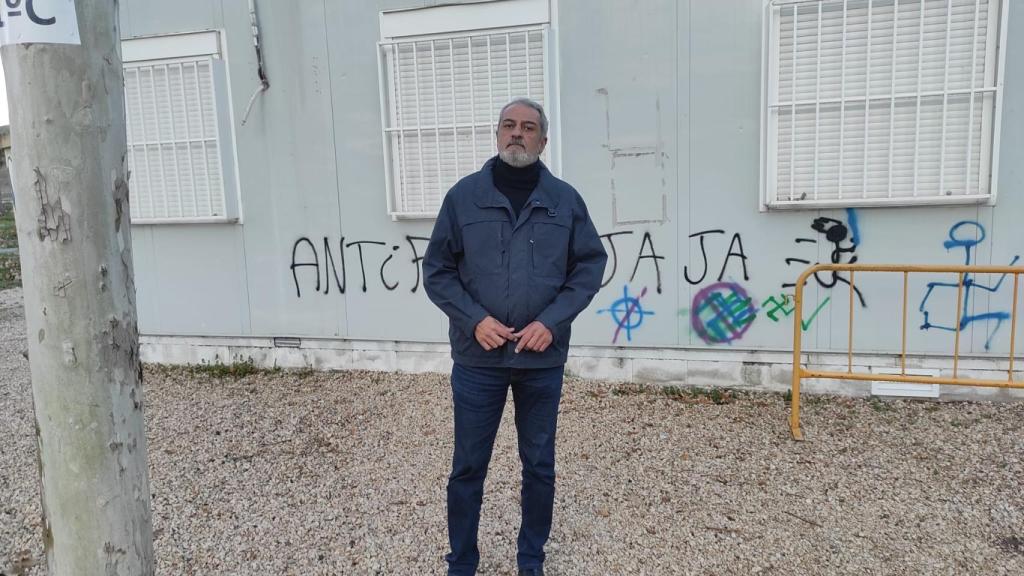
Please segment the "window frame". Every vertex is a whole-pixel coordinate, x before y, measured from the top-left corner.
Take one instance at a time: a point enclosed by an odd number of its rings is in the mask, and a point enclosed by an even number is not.
[[[505,34],[541,33],[543,73],[543,97],[545,109],[549,117],[548,142],[545,152],[548,168],[556,175],[560,174],[559,131],[557,97],[557,47],[554,40],[554,4],[557,0],[494,0],[486,2],[437,6],[405,10],[386,11],[380,12],[380,38],[376,45],[382,145],[387,213],[392,220],[436,219],[440,203],[434,210],[420,211],[403,210],[399,205],[400,191],[394,177],[394,163],[389,131],[395,129],[389,102],[393,102],[395,86],[391,80],[388,58],[384,55],[385,47],[405,43],[467,39],[472,43],[472,37]],[[492,136],[497,126],[497,117],[487,129]],[[439,198],[443,202],[445,190]]]
[[[991,109],[982,108],[981,116],[976,122],[982,126],[979,171],[988,171],[988,193],[984,195],[952,196],[934,193],[924,196],[896,196],[885,198],[854,197],[850,198],[803,200],[781,200],[771,180],[777,178],[776,166],[778,138],[776,122],[772,121],[772,102],[778,91],[779,70],[774,60],[780,48],[779,26],[773,15],[775,10],[783,7],[820,4],[829,0],[763,0],[761,99],[761,127],[759,181],[759,210],[763,212],[776,210],[829,209],[880,206],[896,207],[930,205],[995,205],[997,199],[1005,67],[1009,4],[1009,0],[988,0],[998,13],[992,23],[999,29],[988,32],[994,54],[991,70],[994,80],[990,90],[995,101]],[[990,115],[991,135],[986,139],[983,125],[986,113]],[[979,86],[977,90],[988,90],[987,86]]]
[[[220,191],[224,214],[211,216],[170,216],[140,217],[132,210],[131,224],[136,225],[207,224],[242,223],[239,174],[233,106],[230,94],[229,65],[227,58],[225,32],[222,28],[187,32],[125,38],[121,40],[122,61],[126,77],[129,69],[153,66],[189,64],[198,62],[207,62],[210,66],[212,98],[211,107],[213,112],[212,123],[216,134],[217,152],[217,162],[220,169]],[[132,153],[129,142],[128,155]]]

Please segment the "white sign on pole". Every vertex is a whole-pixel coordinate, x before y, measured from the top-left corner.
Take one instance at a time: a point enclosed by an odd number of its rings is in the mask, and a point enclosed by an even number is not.
[[[3,0],[0,4],[0,45],[35,43],[80,44],[79,32],[74,0]]]

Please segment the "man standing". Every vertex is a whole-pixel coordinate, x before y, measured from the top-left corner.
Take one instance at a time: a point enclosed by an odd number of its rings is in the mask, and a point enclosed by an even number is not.
[[[556,422],[572,321],[586,307],[599,288],[607,256],[581,196],[569,185],[553,176],[538,159],[547,142],[548,122],[542,107],[531,99],[517,98],[502,108],[496,133],[498,156],[487,161],[481,170],[460,180],[445,196],[423,262],[426,294],[450,319],[449,333],[454,363],[451,377],[454,411],[455,449],[447,490],[448,526],[451,551],[446,557],[450,575],[474,574],[479,560],[477,537],[484,482],[508,390],[512,389],[522,475],[522,519],[517,542],[519,575],[543,576],[544,546],[550,533],[554,495],[554,457]]]

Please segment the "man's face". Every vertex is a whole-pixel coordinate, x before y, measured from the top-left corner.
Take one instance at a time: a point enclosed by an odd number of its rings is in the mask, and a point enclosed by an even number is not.
[[[500,158],[507,163],[515,167],[522,167],[530,165],[537,160],[543,151],[547,141],[547,137],[541,135],[540,115],[536,110],[525,105],[516,104],[507,108],[500,119],[497,131],[497,145]]]

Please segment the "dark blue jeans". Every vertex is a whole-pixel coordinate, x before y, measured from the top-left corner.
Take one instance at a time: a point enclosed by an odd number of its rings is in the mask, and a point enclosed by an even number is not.
[[[479,562],[477,539],[484,482],[509,387],[513,394],[520,459],[522,463],[522,519],[517,542],[517,563],[520,569],[541,567],[545,557],[543,549],[551,530],[555,476],[554,464],[556,423],[565,366],[541,369],[483,368],[466,366],[456,363],[452,371],[451,382],[453,394],[455,441],[452,470],[447,487],[448,528],[451,551],[446,557],[450,575],[473,575]]]

